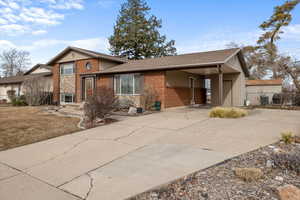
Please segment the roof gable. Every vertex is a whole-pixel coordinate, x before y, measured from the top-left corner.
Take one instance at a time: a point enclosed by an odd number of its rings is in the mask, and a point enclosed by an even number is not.
[[[119,63],[124,63],[128,61],[119,57],[109,55],[96,52],[88,50],[75,47],[68,47],[65,49],[53,58],[46,64],[48,65],[52,65],[55,63],[59,62],[59,60],[66,56],[66,55],[72,51],[72,52],[76,52],[77,54],[81,56],[85,56],[89,58],[100,58],[113,61]]]

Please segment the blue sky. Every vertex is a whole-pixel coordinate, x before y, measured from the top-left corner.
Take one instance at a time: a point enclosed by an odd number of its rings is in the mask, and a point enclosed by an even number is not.
[[[120,6],[125,0],[0,0],[0,51],[4,49],[15,48],[27,50],[31,53],[32,64],[46,62],[67,46],[71,45],[107,53],[109,46],[107,39],[112,33],[114,24],[116,20]],[[148,5],[152,8],[151,13],[162,19],[163,23],[162,33],[167,35],[168,39],[175,39],[178,53],[184,53],[220,49],[225,48],[228,43],[233,42],[244,44],[254,44],[261,32],[257,27],[272,14],[274,6],[282,4],[283,0],[191,0],[147,0]],[[300,5],[294,12],[294,18],[290,27],[286,28],[285,33],[279,43],[279,46],[282,52],[296,57],[300,60]]]

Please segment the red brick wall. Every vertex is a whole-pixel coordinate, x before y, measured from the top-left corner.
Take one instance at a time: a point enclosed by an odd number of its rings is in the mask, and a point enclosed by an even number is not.
[[[60,73],[59,64],[55,64],[53,67],[52,71],[53,75],[52,77],[53,79],[53,102],[55,102],[59,103],[60,97],[59,98],[60,88]]]
[[[99,71],[99,60],[97,59],[84,59],[86,60],[81,60],[75,61],[75,92],[76,97],[75,101],[77,102],[81,102],[81,79],[80,74],[84,73],[95,72]],[[59,96],[60,94],[60,67],[58,63],[53,66],[53,98],[54,102],[59,102],[60,98]],[[93,67],[89,70],[86,69],[86,63],[89,62],[90,62],[92,66]]]
[[[113,88],[113,76],[109,75],[102,75],[98,77],[97,78],[96,83],[96,87],[106,87],[114,89]]]
[[[167,87],[166,90],[166,108],[174,107],[179,106],[185,106],[190,105],[192,96],[192,93],[191,88],[181,87],[171,87],[173,88]],[[206,97],[205,96],[205,90],[204,90],[200,88],[195,88],[195,103],[198,104],[204,104],[205,102]]]
[[[76,76],[75,82],[76,88],[75,86],[76,96],[76,103],[81,102],[82,97],[82,90],[81,85],[82,87],[81,78],[80,74],[96,72],[100,71],[99,70],[99,59],[84,59],[86,60],[81,60],[75,61],[76,71],[75,70]],[[87,63],[90,62],[92,66],[93,67],[89,70],[86,69],[86,63]]]
[[[165,72],[163,71],[161,72],[150,72],[144,73],[144,87],[150,86],[150,87],[154,88],[158,95],[158,101],[161,101],[161,107],[164,108],[165,108],[165,95],[166,87]]]

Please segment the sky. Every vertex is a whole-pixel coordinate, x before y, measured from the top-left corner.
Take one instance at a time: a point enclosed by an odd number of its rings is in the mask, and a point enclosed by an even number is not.
[[[116,21],[121,4],[126,0],[0,0],[0,51],[15,48],[29,51],[31,55],[32,65],[39,63],[45,63],[61,51],[68,46],[75,46],[105,53],[109,53],[109,44],[107,39],[113,32],[113,27]],[[284,0],[173,0],[146,0],[151,9],[150,13],[162,19],[163,25],[161,33],[166,35],[169,40],[173,38],[176,42],[177,53],[186,53],[220,49],[226,48],[226,45],[232,42],[245,45],[254,44],[261,33],[259,26],[263,21],[269,18],[272,14],[274,6],[283,4]],[[300,59],[300,4],[293,12],[293,20],[290,26],[285,29],[282,38],[278,44],[281,52]]]

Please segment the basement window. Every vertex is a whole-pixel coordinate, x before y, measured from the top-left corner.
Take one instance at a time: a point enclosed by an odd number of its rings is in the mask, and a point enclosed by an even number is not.
[[[123,74],[121,75],[116,75],[114,78],[114,83],[115,93],[118,95],[139,95],[140,93],[140,83],[141,81],[140,74]]]
[[[61,102],[64,103],[74,103],[74,94],[68,93],[64,93],[62,94],[61,95]]]

